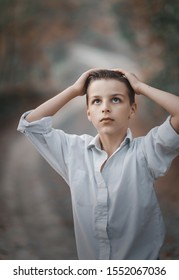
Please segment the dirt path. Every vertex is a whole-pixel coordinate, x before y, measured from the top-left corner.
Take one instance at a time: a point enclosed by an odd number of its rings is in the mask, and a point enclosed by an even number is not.
[[[68,187],[61,177],[50,167],[23,135],[16,131],[18,120],[6,129],[1,138],[1,156],[0,199],[0,259],[12,259],[16,260],[20,259],[24,260],[33,259],[77,259],[73,225],[70,192]],[[85,105],[76,100],[73,104],[69,104],[53,122],[58,123],[62,129],[80,132],[84,131],[87,124],[87,120],[79,125],[82,115],[86,113],[82,109]],[[70,119],[75,119],[74,123]]]
[[[24,137],[16,136],[11,144],[6,161],[6,165],[5,169],[9,172],[5,172],[3,180],[3,189],[8,221],[6,228],[6,244],[8,248],[8,258],[13,259],[71,259],[76,258],[73,230],[72,216],[70,206],[69,191],[62,179],[53,172]]]

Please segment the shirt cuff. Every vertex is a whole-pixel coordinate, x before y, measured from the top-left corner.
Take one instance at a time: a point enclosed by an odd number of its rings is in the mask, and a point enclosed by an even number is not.
[[[175,150],[179,148],[179,134],[175,131],[170,122],[171,115],[166,120],[159,128],[158,132],[161,138],[166,143],[167,147],[171,149],[171,150]]]
[[[27,131],[29,132],[40,133],[47,133],[51,130],[52,126],[52,117],[45,117],[39,120],[31,122],[29,122],[25,119],[27,115],[31,112],[32,112],[32,110],[24,113],[21,117],[18,125],[17,130],[23,133]]]

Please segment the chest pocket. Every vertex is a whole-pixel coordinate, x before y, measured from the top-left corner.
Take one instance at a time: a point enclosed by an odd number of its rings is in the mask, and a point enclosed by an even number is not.
[[[86,171],[81,170],[77,170],[73,177],[73,180],[71,185],[72,201],[78,205],[82,207],[86,207],[91,206],[94,204],[94,199],[93,194],[92,183]]]

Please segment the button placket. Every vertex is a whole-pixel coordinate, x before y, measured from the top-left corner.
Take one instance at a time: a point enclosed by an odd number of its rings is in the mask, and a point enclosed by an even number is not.
[[[99,157],[98,156],[98,161],[96,164],[96,171],[95,173],[97,185],[97,204],[95,208],[95,232],[97,237],[99,241],[99,258],[102,259],[109,259],[110,251],[110,247],[109,240],[107,232],[108,212],[108,192],[107,187],[101,172],[100,170],[102,165],[107,158],[107,154],[106,153],[104,158],[104,153],[103,151],[103,155],[99,161]]]

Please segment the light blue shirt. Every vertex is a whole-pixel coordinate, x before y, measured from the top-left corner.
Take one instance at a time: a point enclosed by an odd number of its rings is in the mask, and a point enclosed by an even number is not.
[[[35,146],[42,155],[50,164],[64,179],[70,187],[77,249],[79,259],[101,259],[105,260],[112,259],[156,259],[163,243],[165,232],[162,216],[153,185],[155,180],[166,173],[172,161],[179,153],[179,136],[171,126],[168,118],[161,126],[153,128],[146,136],[133,139],[131,132],[128,128],[127,136],[115,152],[109,158],[106,152],[100,148],[99,136],[94,137],[87,135],[80,136],[67,134],[60,130],[52,128],[52,121],[51,117],[47,117],[40,120],[29,123],[23,118],[29,113],[27,111],[21,118],[18,128]],[[105,164],[101,172],[104,161]]]

